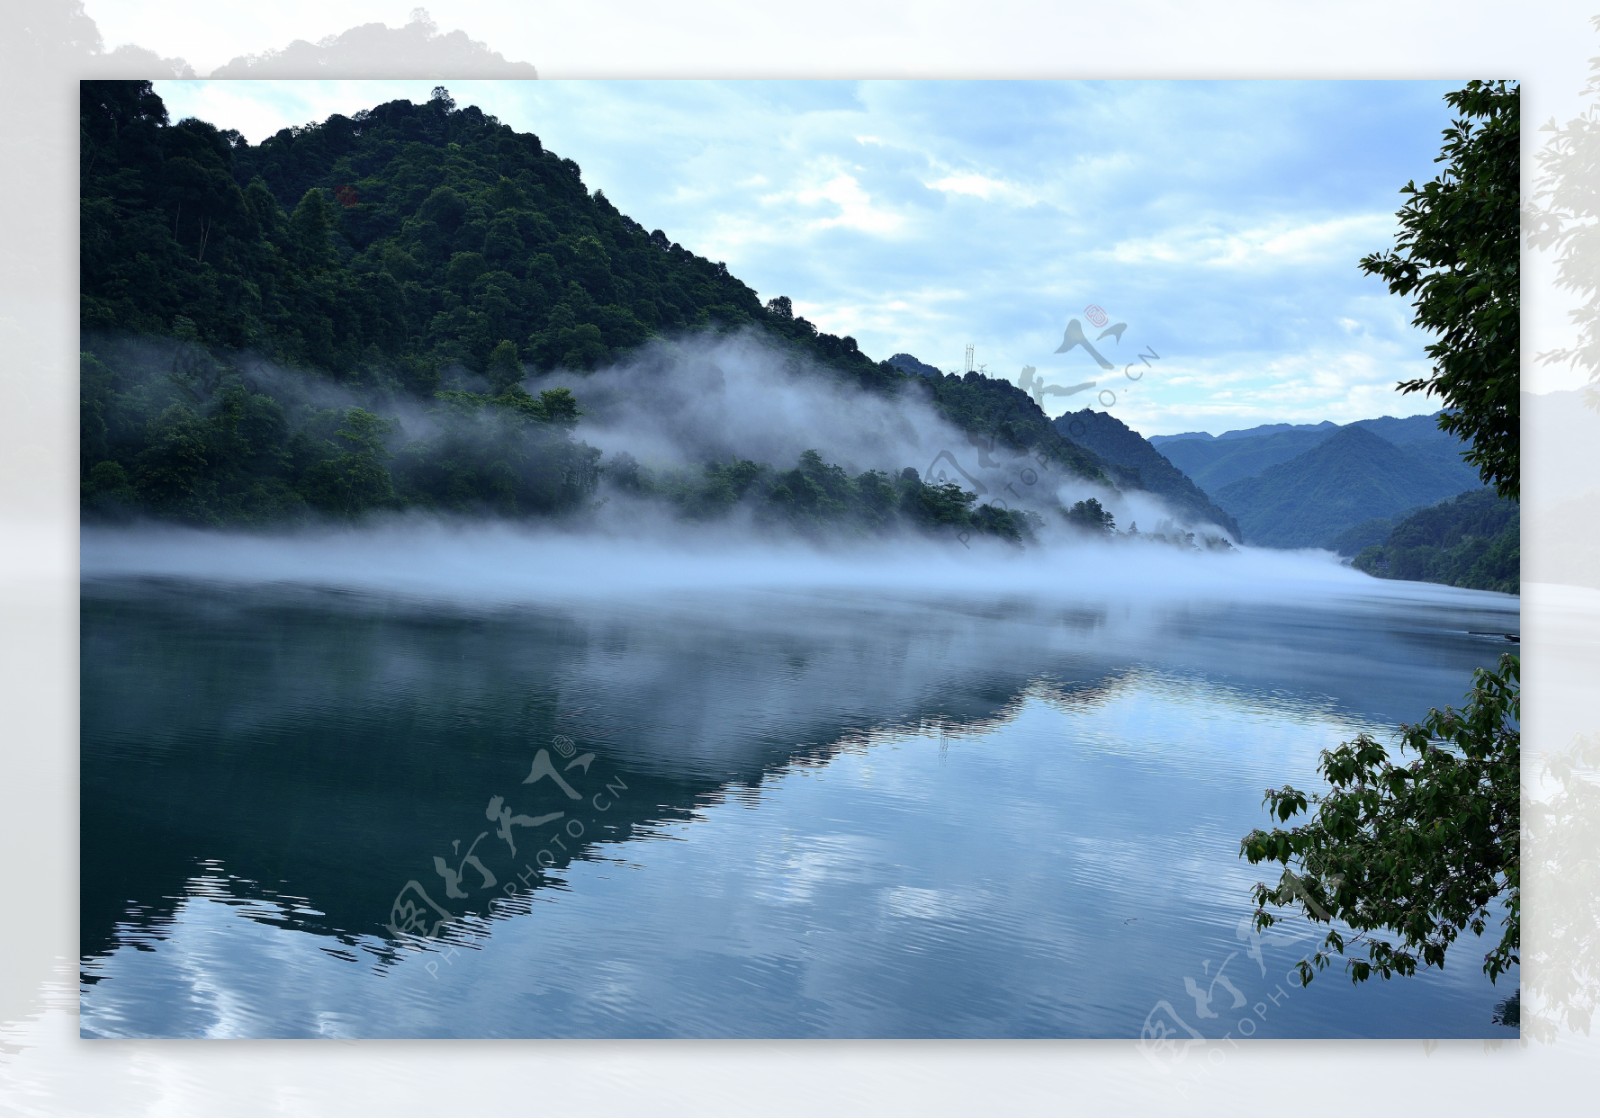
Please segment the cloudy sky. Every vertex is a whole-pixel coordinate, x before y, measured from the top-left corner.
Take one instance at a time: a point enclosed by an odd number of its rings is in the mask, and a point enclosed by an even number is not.
[[[1025,365],[1062,390],[1094,380],[1094,388],[1045,398],[1048,412],[1100,406],[1146,434],[1433,411],[1436,401],[1394,391],[1396,381],[1425,374],[1424,336],[1409,326],[1410,307],[1356,267],[1360,256],[1392,245],[1401,184],[1433,177],[1451,82],[1213,82],[504,81],[448,83],[459,105],[475,104],[569,159],[625,213],[729,268],[766,298],[784,294],[824,331],[852,335],[874,358],[904,351],[946,370],[962,368],[968,343],[987,374],[1016,381]],[[416,81],[162,82],[156,84],[174,119],[194,115],[258,140],[278,129],[400,97],[425,101],[433,83]],[[1081,348],[1057,355],[1068,320],[1078,317],[1094,340],[1091,305],[1127,329],[1096,344],[1115,371],[1102,370]],[[1155,354],[1134,383],[1122,371],[1139,354]]]

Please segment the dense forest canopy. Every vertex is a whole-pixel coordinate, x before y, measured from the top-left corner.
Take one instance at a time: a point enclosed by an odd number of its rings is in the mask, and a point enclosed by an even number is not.
[[[1379,542],[1362,548],[1353,560],[1353,567],[1378,577],[1443,583],[1457,586],[1518,594],[1520,587],[1520,504],[1486,488],[1463,494],[1400,519]]]
[[[922,379],[866,356],[853,339],[821,332],[780,296],[764,303],[723,264],[697,256],[659,230],[648,231],[584,185],[579,166],[438,88],[426,104],[397,101],[280,132],[252,146],[238,133],[193,118],[172,122],[149,82],[94,81],[81,84],[82,481],[87,515],[148,514],[200,523],[265,523],[307,512],[340,516],[403,507],[530,514],[581,508],[608,467],[574,432],[583,400],[559,389],[529,391],[529,378],[555,369],[592,370],[657,338],[684,332],[757,330],[797,366],[817,370],[853,392],[921,394],[975,446],[1025,451],[1062,476],[1107,482],[1098,458],[1059,434],[1020,388],[973,374]],[[847,488],[809,462],[705,464],[702,477],[651,477],[622,462],[623,484],[704,512],[733,492],[809,523],[836,515],[859,525],[881,524],[886,501],[898,520],[1026,537],[1030,521],[1023,512],[979,505],[970,491],[872,472],[849,476]]]
[[[1108,472],[1120,483],[1161,496],[1175,509],[1201,521],[1219,526],[1237,538],[1241,537],[1239,526],[1231,514],[1220,508],[1187,476],[1149,442],[1113,416],[1086,408],[1055,418],[1054,426],[1058,432],[1089,449],[1100,458]]]
[[[503,341],[536,366],[588,368],[643,341],[653,331],[760,322],[774,332],[812,340],[817,351],[868,384],[889,380],[850,340],[821,336],[803,318],[766,312],[753,292],[720,265],[697,257],[660,232],[649,233],[583,186],[579,167],[472,107],[458,109],[442,90],[425,106],[399,100],[317,125],[282,130],[257,146],[195,118],[172,123],[147,83],[85,82],[83,122],[83,327],[169,333],[179,315],[191,320],[202,343],[255,349],[275,360],[354,382],[392,374],[403,386],[426,393],[436,389],[441,369],[456,363],[484,374]]]

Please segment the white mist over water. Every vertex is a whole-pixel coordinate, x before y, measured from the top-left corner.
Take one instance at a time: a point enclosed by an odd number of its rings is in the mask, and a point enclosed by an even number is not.
[[[1048,602],[1166,602],[1197,598],[1244,602],[1312,602],[1331,599],[1461,602],[1515,599],[1443,586],[1378,580],[1343,566],[1329,553],[1242,548],[1229,552],[1197,552],[1126,538],[1039,546],[1023,551],[983,538],[911,537],[857,544],[765,543],[724,526],[637,525],[633,531],[582,531],[510,523],[401,516],[356,528],[308,529],[270,534],[214,531],[149,525],[123,528],[84,527],[81,538],[82,578],[184,578],[245,585],[282,583],[491,605],[576,600],[647,599],[669,594],[732,594],[742,590],[804,589],[861,591],[879,596],[1020,596]]]
[[[670,502],[604,486],[590,507],[562,520],[512,521],[410,513],[371,517],[359,525],[306,526],[273,530],[206,530],[147,523],[129,526],[85,525],[80,541],[83,579],[165,577],[246,585],[279,583],[485,604],[732,594],[740,590],[837,589],[887,596],[1021,596],[1042,601],[1149,603],[1194,600],[1295,603],[1327,600],[1485,601],[1482,592],[1378,580],[1350,569],[1329,552],[1241,548],[1218,552],[1183,549],[1142,537],[1091,538],[1062,524],[1058,510],[1084,498],[1097,497],[1124,529],[1138,521],[1147,533],[1177,518],[1152,494],[1114,489],[1043,466],[1031,455],[980,441],[945,420],[916,381],[894,394],[867,392],[748,330],[656,340],[616,364],[589,374],[560,371],[524,380],[530,392],[569,387],[583,412],[574,436],[613,456],[626,453],[648,468],[676,470],[744,458],[786,469],[810,448],[849,471],[914,469],[927,481],[943,475],[991,502],[1044,512],[1041,541],[1024,549],[976,533],[903,531],[879,537],[817,541],[755,522],[745,508],[715,522],[683,520]],[[339,408],[363,404],[347,387],[251,359],[245,374],[283,398]],[[438,427],[422,402],[404,399],[369,405],[398,422],[393,444],[430,436]],[[145,373],[154,377],[173,358],[151,351]]]

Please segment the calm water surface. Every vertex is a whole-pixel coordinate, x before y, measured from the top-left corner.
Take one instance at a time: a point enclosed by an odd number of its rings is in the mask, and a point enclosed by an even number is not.
[[[1317,753],[1363,730],[1383,734],[1465,694],[1474,668],[1494,661],[1518,627],[1515,598],[1391,584],[1367,598],[1273,606],[1214,601],[1054,605],[1023,599],[772,592],[494,609],[341,592],[134,578],[87,581],[82,600],[82,776],[81,1029],[85,1036],[528,1036],[1135,1037],[1160,1025],[1183,1036],[1511,1036],[1488,1019],[1518,977],[1487,983],[1478,944],[1460,943],[1444,972],[1354,988],[1332,969],[1304,990],[1284,978],[1312,941],[1291,932],[1249,936],[1249,888],[1262,874],[1237,857],[1269,784],[1314,785]]]

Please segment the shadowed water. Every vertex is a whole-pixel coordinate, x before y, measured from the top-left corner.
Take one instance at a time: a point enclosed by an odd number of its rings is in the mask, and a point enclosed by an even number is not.
[[[1395,585],[1312,604],[1189,599],[1059,602],[1018,595],[821,591],[676,592],[528,607],[297,587],[124,577],[86,582],[82,606],[82,1032],[87,1036],[1140,1036],[1163,1023],[1181,1036],[1498,1036],[1489,1014],[1517,978],[1491,986],[1478,969],[1483,948],[1463,940],[1444,972],[1355,988],[1331,970],[1305,991],[1284,978],[1312,940],[1248,935],[1249,887],[1261,874],[1238,858],[1239,838],[1265,821],[1264,787],[1314,784],[1317,753],[1362,730],[1385,733],[1461,696],[1518,627],[1515,598]]]

